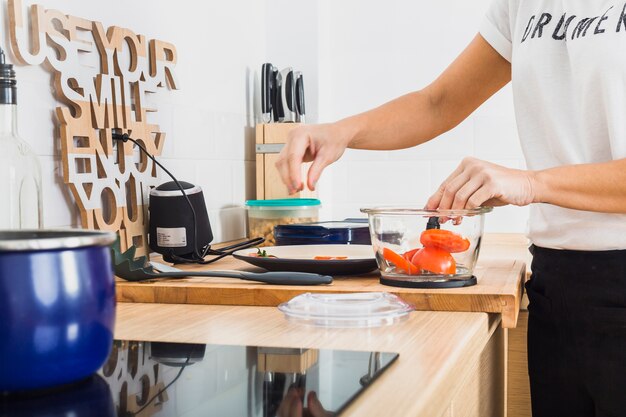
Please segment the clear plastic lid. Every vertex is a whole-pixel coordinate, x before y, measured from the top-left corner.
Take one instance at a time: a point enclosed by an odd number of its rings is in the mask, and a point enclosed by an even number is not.
[[[290,320],[305,324],[323,327],[346,328],[361,328],[391,325],[407,318],[409,313],[416,308],[394,295],[384,292],[372,292],[368,293],[322,294],[305,293],[295,297],[289,301],[278,306],[279,310]]]

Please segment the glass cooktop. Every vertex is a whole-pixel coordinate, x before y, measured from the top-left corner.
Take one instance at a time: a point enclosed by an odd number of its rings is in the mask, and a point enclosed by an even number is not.
[[[0,397],[0,416],[26,416],[116,417],[222,416],[233,417],[336,416],[399,356],[395,353],[215,345],[127,341],[115,341],[110,357],[101,370],[84,381],[49,390]]]

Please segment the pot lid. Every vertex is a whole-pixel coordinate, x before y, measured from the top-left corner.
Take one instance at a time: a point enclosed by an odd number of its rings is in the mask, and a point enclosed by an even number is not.
[[[306,293],[295,297],[285,303],[280,304],[278,308],[290,320],[305,324],[324,327],[357,328],[390,325],[407,318],[409,313],[416,308],[395,295],[384,292],[373,292],[369,293],[348,293],[344,294]]]

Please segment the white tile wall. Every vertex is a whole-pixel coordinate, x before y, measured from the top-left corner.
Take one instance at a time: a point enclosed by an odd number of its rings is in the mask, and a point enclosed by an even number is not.
[[[105,27],[116,25],[129,28],[139,33],[176,44],[178,54],[177,75],[181,88],[177,91],[162,90],[148,98],[160,111],[150,116],[150,121],[158,124],[167,135],[161,161],[180,179],[199,184],[203,187],[216,241],[245,237],[245,213],[243,206],[246,199],[254,198],[254,127],[258,84],[257,69],[266,59],[266,8],[268,1],[243,0],[172,3],[166,0],[87,2],[60,0],[39,0],[38,4],[73,15],[100,21]],[[69,191],[62,181],[53,112],[57,104],[51,86],[51,74],[41,67],[17,66],[20,132],[40,156],[43,171],[44,221],[46,227],[78,226],[78,213]],[[0,4],[3,26],[2,46],[6,51],[8,37],[6,9],[8,4],[3,0]],[[164,181],[169,179],[161,172]],[[16,62],[10,53],[9,59]],[[25,0],[26,5],[34,2]]]
[[[305,72],[309,121],[330,121],[376,106],[396,96],[425,86],[460,52],[476,32],[489,0],[436,2],[392,0],[384,2],[372,0],[312,1],[298,0],[240,0],[179,3],[175,8],[168,0],[85,2],[62,0],[38,0],[39,4],[70,14],[130,28],[150,38],[162,39],[176,44],[179,61],[176,70],[181,89],[177,91],[162,90],[150,98],[160,110],[150,118],[168,134],[161,161],[180,178],[203,186],[216,241],[245,236],[244,200],[254,197],[254,125],[258,113],[259,89],[258,70],[263,62],[270,61],[281,67],[291,65]],[[510,90],[506,88],[456,129],[418,148],[389,152],[347,151],[343,159],[327,170],[319,184],[325,218],[355,217],[360,207],[377,204],[421,204],[466,154],[518,166],[523,163],[514,122]],[[53,109],[58,105],[52,93],[50,74],[41,67],[18,66],[20,131],[40,155],[44,174],[45,225],[51,227],[78,225],[77,211],[66,186],[62,183]],[[487,219],[487,230],[524,231],[526,210],[503,207]],[[4,24],[1,45],[7,49],[6,0],[0,10]]]

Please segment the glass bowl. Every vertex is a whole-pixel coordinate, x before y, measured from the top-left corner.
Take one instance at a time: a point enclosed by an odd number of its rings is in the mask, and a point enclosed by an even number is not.
[[[487,207],[465,210],[428,210],[417,208],[378,207],[360,209],[368,215],[372,245],[383,280],[410,283],[432,283],[463,282],[467,283],[452,286],[465,286],[471,279],[475,284],[474,270],[479,254],[484,225],[484,214],[490,212],[493,208]]]

